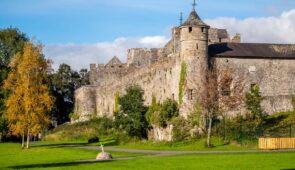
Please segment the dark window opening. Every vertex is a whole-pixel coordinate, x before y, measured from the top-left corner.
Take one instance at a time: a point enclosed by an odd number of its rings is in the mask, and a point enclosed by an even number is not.
[[[189,90],[188,91],[188,100],[193,100],[193,90],[191,89]]]
[[[199,46],[197,42],[196,47],[196,49],[199,49]]]
[[[230,96],[231,94],[231,87],[232,79],[227,79],[229,80],[224,80],[226,81],[222,82],[221,89],[221,94],[224,96]]]
[[[219,42],[222,42],[222,38],[219,38]]]
[[[205,28],[203,27],[202,26],[201,31],[204,33]]]
[[[192,27],[189,27],[189,32],[192,32]]]

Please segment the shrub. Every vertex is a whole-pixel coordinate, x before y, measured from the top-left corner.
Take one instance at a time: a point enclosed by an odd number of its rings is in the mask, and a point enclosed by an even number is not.
[[[170,120],[174,117],[176,117],[179,115],[179,111],[177,103],[173,100],[171,99],[167,99],[162,103],[164,104],[152,103],[152,104],[149,108],[147,115],[151,117],[147,120],[149,120],[151,124],[159,126],[165,128]]]
[[[125,95],[120,97],[119,98],[120,111],[117,113],[115,113],[115,122],[116,128],[124,130],[132,137],[147,138],[147,132],[148,124],[145,117],[146,109],[146,108],[143,103],[144,102],[143,95],[143,91],[139,86],[135,85],[130,85],[132,86],[127,87]]]
[[[181,141],[190,137],[190,127],[189,129],[187,121],[184,118],[180,116],[181,117],[176,117],[171,120],[171,124],[173,125],[173,141]]]

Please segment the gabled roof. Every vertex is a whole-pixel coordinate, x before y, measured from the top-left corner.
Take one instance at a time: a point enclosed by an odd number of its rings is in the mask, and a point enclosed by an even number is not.
[[[213,44],[209,46],[209,55],[212,57],[220,57],[241,58],[269,58],[288,59],[295,59],[295,43],[294,45],[288,44],[270,44],[248,43],[219,43],[217,44]]]
[[[203,22],[195,10],[196,9],[193,9],[190,14],[188,18],[182,25],[183,26],[202,26],[209,27],[208,25]]]
[[[105,65],[108,66],[120,65],[123,63],[115,56]]]

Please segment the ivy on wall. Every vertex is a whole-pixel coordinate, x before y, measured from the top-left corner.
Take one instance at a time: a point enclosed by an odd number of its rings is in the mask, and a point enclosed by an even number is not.
[[[114,96],[114,113],[117,113],[119,110],[119,92],[116,92]]]
[[[186,74],[186,69],[187,67],[185,62],[182,62],[181,67],[180,77],[179,84],[179,96],[178,94],[179,99],[178,102],[179,100],[179,105],[181,105],[183,101],[182,100],[183,96],[184,82],[185,84]]]

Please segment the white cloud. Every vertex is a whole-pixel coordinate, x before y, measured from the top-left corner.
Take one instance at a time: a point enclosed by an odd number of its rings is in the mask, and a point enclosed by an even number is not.
[[[243,20],[239,20],[234,18],[218,18],[204,21],[212,27],[223,28],[229,29],[228,30],[231,35],[233,35],[236,33],[241,33],[242,35],[243,42],[250,42],[273,43],[295,43],[295,9],[285,12],[283,12],[280,16],[276,17],[271,17],[251,18],[247,18]]]
[[[45,46],[44,51],[46,57],[51,59],[55,62],[53,66],[56,71],[60,63],[67,63],[75,69],[88,68],[90,63],[106,63],[115,55],[119,57],[124,63],[126,60],[127,49],[132,48],[152,48],[163,47],[168,42],[168,38],[164,36],[147,36],[137,38],[127,37],[119,38],[111,42],[100,42],[93,44],[49,44]],[[283,13],[277,17],[248,18],[241,20],[234,18],[218,18],[204,21],[212,27],[223,28],[227,29],[232,36],[236,33],[241,33],[242,35],[243,42],[277,43],[295,43],[295,9]]]
[[[43,52],[47,58],[53,60],[53,68],[56,70],[61,63],[65,63],[70,65],[74,69],[78,70],[82,68],[89,68],[89,63],[107,63],[113,56],[117,56],[125,63],[127,56],[127,49],[132,48],[154,48],[163,47],[168,41],[167,37],[161,36],[145,36],[147,37],[135,38],[129,38],[131,37],[123,38],[118,38],[112,42],[101,42],[93,44],[49,44],[45,45]]]

